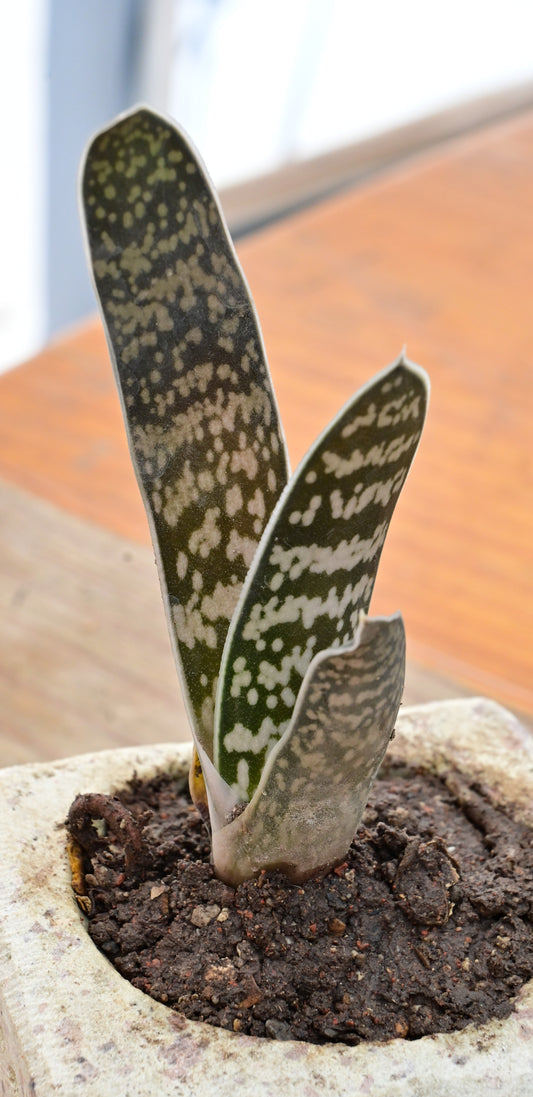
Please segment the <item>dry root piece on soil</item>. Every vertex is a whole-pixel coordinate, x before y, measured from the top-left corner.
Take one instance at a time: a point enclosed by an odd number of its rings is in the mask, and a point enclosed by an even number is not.
[[[85,914],[90,915],[92,908],[92,903],[86,889],[85,875],[83,853],[82,847],[76,842],[71,839],[67,842],[67,852],[71,876],[71,884],[77,903]]]
[[[90,857],[106,843],[106,838],[101,835],[95,825],[98,821],[102,821],[124,851],[124,869],[127,877],[137,878],[142,874],[148,859],[148,849],[143,837],[143,824],[146,820],[137,821],[132,814],[117,798],[94,793],[78,795],[70,808],[66,823],[71,839],[69,850],[73,889],[83,909],[86,908],[83,880],[82,857],[80,850]]]

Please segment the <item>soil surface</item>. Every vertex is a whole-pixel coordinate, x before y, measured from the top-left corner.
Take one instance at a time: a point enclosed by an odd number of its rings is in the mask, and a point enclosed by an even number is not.
[[[364,1040],[411,1039],[509,1015],[519,988],[533,976],[533,832],[495,808],[482,788],[471,788],[455,773],[444,781],[412,770],[390,770],[377,779],[364,819],[345,862],[324,877],[293,885],[282,874],[266,873],[234,890],[213,877],[207,832],[182,785],[163,777],[146,784],[135,781],[115,799],[101,796],[79,797],[69,815],[71,833],[83,850],[81,866],[73,857],[76,890],[87,893],[79,902],[90,908],[89,935],[130,983],[189,1018],[244,1033],[273,1038],[356,1044]],[[93,822],[105,818],[108,837],[98,836]]]

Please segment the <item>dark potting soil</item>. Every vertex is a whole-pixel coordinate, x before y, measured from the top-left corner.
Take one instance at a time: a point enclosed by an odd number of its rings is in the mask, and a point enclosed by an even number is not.
[[[121,973],[136,987],[188,1017],[238,1032],[273,1038],[356,1044],[364,1040],[411,1039],[509,1015],[519,988],[533,976],[533,832],[496,808],[482,788],[471,788],[455,773],[444,781],[420,772],[390,769],[377,780],[361,826],[345,861],[328,875],[294,886],[280,873],[264,873],[234,890],[215,878],[209,861],[210,847],[205,827],[180,784],[163,776],[147,783],[135,781],[117,797],[80,797],[71,810],[71,831],[83,850],[90,937]],[[106,818],[109,837],[99,839],[91,820]]]

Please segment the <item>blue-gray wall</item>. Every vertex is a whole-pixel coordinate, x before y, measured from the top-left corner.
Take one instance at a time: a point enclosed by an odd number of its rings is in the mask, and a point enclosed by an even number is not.
[[[95,310],[95,300],[87,271],[81,236],[77,203],[77,182],[80,159],[90,136],[115,115],[135,103],[145,6],[144,0],[50,0],[49,45],[48,153],[47,270],[47,298],[48,336]]]

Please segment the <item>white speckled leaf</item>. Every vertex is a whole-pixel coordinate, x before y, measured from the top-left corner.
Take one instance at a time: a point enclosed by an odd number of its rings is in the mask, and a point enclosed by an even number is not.
[[[289,483],[272,516],[255,557],[229,631],[222,660],[215,716],[215,766],[240,798],[249,800],[258,784],[266,757],[289,725],[302,680],[313,658],[322,650],[352,645],[361,610],[367,613],[381,552],[393,511],[419,442],[426,413],[429,384],[425,372],[402,358],[364,385],[316,442]]]
[[[84,165],[82,189],[88,247],[125,415],[134,465],[148,515],[160,570],[162,589],[178,664],[197,739],[212,754],[214,694],[227,629],[250,564],[271,511],[287,480],[288,465],[257,318],[214,192],[201,161],[184,135],[165,119],[144,108],[124,116],[92,141]]]
[[[242,815],[213,835],[214,864],[218,875],[234,885],[265,868],[282,870],[296,881],[343,859],[357,830],[373,782],[394,729],[403,690],[405,667],[405,634],[401,616],[369,619],[362,613],[354,646],[350,650],[322,652],[312,663],[306,675],[290,727],[269,755],[257,790]]]

